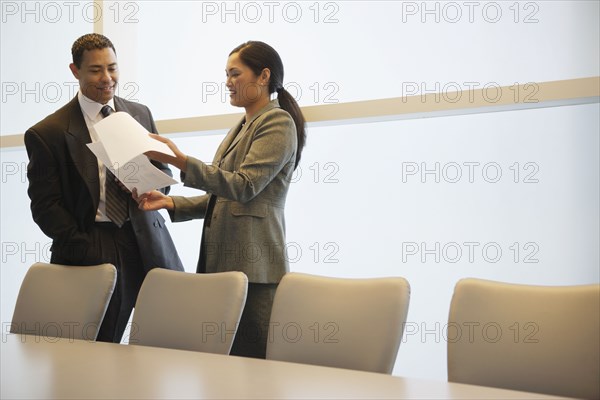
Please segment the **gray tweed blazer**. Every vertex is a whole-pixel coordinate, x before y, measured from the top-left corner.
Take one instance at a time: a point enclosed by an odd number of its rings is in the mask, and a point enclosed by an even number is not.
[[[286,250],[284,207],[294,168],[297,148],[296,128],[291,116],[284,110],[280,108],[277,100],[273,100],[244,124],[244,119],[231,129],[219,147],[211,165],[191,157],[188,158],[187,171],[182,177],[184,185],[202,190],[208,194],[194,197],[173,196],[175,208],[170,214],[173,221],[182,221],[198,218],[210,218],[205,221],[202,246],[205,253],[206,265],[202,268],[207,272],[243,271],[252,283],[277,283],[289,269]],[[206,216],[210,196],[215,196],[212,215]]]

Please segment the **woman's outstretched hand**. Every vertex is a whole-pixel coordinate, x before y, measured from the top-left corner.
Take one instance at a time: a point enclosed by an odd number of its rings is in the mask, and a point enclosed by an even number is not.
[[[185,172],[187,165],[187,155],[181,152],[174,143],[170,140],[159,135],[150,133],[149,136],[154,139],[168,145],[175,155],[175,157],[158,152],[154,151],[150,151],[143,153],[151,159],[161,162],[170,164]]]

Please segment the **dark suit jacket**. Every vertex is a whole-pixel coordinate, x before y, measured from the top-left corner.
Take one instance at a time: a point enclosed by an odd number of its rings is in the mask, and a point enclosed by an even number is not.
[[[24,138],[29,160],[27,175],[29,182],[28,194],[31,200],[31,209],[34,220],[46,235],[53,239],[52,258],[75,264],[83,262],[92,244],[89,232],[94,223],[99,201],[99,176],[97,159],[86,145],[91,140],[77,96],[72,101],[28,130]],[[138,209],[134,201],[130,198],[129,203],[130,220],[140,248],[143,263],[146,270],[156,267],[184,270],[161,213],[156,212],[144,212]],[[115,97],[114,102],[116,111],[124,111],[131,115],[150,132],[157,132],[151,113],[147,107]],[[164,164],[154,163],[158,168],[171,175],[170,169]]]

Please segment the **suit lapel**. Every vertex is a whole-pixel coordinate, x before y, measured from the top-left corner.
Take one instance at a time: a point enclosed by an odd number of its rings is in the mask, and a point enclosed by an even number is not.
[[[139,116],[135,115],[132,114],[127,106],[124,101],[117,97],[112,98],[114,99],[115,111],[119,111],[128,113],[129,114],[133,117],[139,122]]]
[[[121,98],[115,96],[114,99],[115,111],[118,111],[125,112],[131,116],[139,123],[144,126],[144,123],[142,123],[142,118],[133,110],[129,107],[127,105]]]
[[[75,167],[84,180],[94,204],[94,208],[97,209],[99,200],[99,183],[98,162],[95,156],[85,144],[91,143],[91,138],[85,122],[83,114],[78,102],[77,96],[70,103],[70,108],[69,124],[65,138],[70,155]]]
[[[219,160],[223,158],[226,154],[230,152],[239,141],[244,132],[247,130],[248,124],[244,124],[242,119],[234,128],[230,130],[228,134],[218,149],[216,155]]]
[[[233,149],[241,139],[243,135],[250,127],[258,117],[275,107],[279,107],[279,104],[277,100],[273,100],[260,110],[248,121],[240,129],[240,125],[242,124],[243,120],[237,125],[236,129],[230,131],[223,143],[228,147],[223,146],[224,151],[220,158],[222,158],[226,155],[233,150]],[[239,131],[238,135],[233,136],[238,129]],[[221,147],[218,149],[221,150]]]

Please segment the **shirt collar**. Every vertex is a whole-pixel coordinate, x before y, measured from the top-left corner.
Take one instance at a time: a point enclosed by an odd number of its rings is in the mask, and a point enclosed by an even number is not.
[[[101,110],[104,105],[94,101],[88,98],[79,90],[78,95],[78,99],[80,106],[82,110],[92,122],[97,120]],[[114,98],[111,98],[106,104],[110,106],[114,110],[116,111],[114,104]]]

